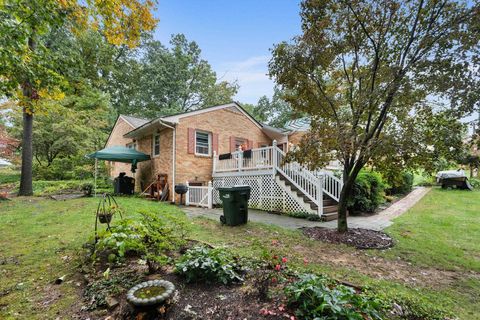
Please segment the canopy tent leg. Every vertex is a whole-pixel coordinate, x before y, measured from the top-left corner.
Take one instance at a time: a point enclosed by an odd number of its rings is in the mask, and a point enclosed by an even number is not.
[[[97,180],[98,164],[98,160],[99,159],[95,158],[95,166],[94,183],[94,195],[96,198],[97,190]]]

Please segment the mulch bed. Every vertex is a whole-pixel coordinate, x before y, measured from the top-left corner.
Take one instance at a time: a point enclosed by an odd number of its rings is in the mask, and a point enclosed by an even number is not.
[[[101,263],[92,268],[88,267],[77,274],[79,294],[80,299],[66,312],[72,319],[111,320],[129,319],[136,320],[160,320],[164,319],[193,320],[207,320],[266,319],[271,320],[290,319],[294,311],[286,309],[283,295],[276,295],[268,298],[263,296],[260,291],[262,277],[265,271],[261,269],[255,270],[248,269],[243,275],[245,282],[236,284],[226,285],[215,283],[186,283],[184,278],[174,273],[172,267],[166,267],[152,274],[148,274],[148,266],[138,264],[138,258],[128,258],[124,266],[110,269],[110,278],[116,277],[120,274],[141,277],[141,281],[159,279],[164,279],[172,282],[176,287],[173,303],[164,307],[148,310],[134,308],[126,300],[126,292],[129,288],[119,284],[120,292],[112,296],[118,303],[113,307],[102,307],[92,310],[87,309],[91,302],[87,297],[83,296],[86,285],[104,279],[103,272],[107,266]],[[282,285],[278,283],[274,284],[269,282],[271,290],[281,290]]]
[[[307,227],[302,229],[304,234],[310,238],[330,243],[345,244],[360,249],[386,249],[392,247],[394,244],[394,240],[384,232],[357,228],[353,228],[344,233],[340,233],[336,230],[319,227]]]

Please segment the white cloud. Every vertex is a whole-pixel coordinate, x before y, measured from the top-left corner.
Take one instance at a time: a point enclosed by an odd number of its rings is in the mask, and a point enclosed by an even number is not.
[[[259,98],[264,95],[271,97],[273,93],[274,82],[268,77],[268,62],[271,58],[268,56],[255,56],[242,61],[236,61],[224,63],[218,68],[217,73],[218,77],[222,80],[233,81],[237,81],[240,87],[239,91],[235,97],[236,100],[247,103],[257,103]]]

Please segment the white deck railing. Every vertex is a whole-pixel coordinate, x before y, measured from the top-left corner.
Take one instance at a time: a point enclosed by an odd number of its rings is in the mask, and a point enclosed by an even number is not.
[[[333,199],[338,202],[343,184],[342,180],[334,176],[333,172],[327,171],[311,171],[298,163],[285,161],[286,154],[276,146],[275,140],[274,145],[269,147],[252,149],[250,153],[246,153],[239,151],[231,153],[230,158],[220,160],[218,155],[214,154],[213,169],[213,173],[252,171],[252,170],[271,169],[274,177],[278,171],[281,175],[305,195],[309,200],[317,205],[319,215],[323,215],[323,195],[324,193]]]
[[[190,186],[187,180],[186,184],[188,188],[186,195],[186,205],[192,205],[209,208],[212,208],[213,204],[213,188],[212,183],[213,182],[209,181],[207,186]]]
[[[230,158],[226,159],[219,160],[219,156],[214,153],[213,168],[213,172],[222,172],[237,171],[250,170],[273,169],[273,146],[268,147],[253,149],[252,148],[248,156],[242,151],[237,151],[230,154]]]

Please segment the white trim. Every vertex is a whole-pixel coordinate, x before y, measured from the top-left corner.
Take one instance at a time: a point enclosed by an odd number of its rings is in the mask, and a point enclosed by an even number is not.
[[[195,132],[194,139],[194,152],[195,156],[206,157],[211,157],[212,153],[212,134],[211,132],[199,129],[195,129],[194,134]],[[208,154],[200,153],[197,152],[197,133],[200,133],[207,134],[208,138]]]
[[[263,128],[259,123],[246,112],[243,109],[240,105],[234,102],[235,103],[231,103],[207,108],[181,114],[170,116],[160,118],[165,121],[176,123],[178,123],[180,119],[205,113],[227,108],[234,107],[244,115],[248,117],[255,125],[261,129]]]
[[[160,145],[160,133],[157,132],[152,134],[152,158],[159,157],[161,152]],[[155,137],[158,136],[158,140],[159,152],[158,154],[155,154]]]

